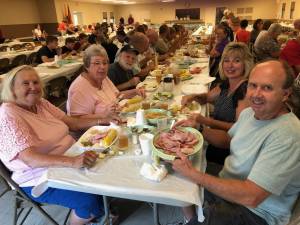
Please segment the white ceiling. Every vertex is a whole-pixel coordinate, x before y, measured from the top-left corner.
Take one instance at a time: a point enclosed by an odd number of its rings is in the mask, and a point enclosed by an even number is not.
[[[71,0],[71,1],[87,3],[92,3],[109,4],[122,5],[131,4],[135,4],[152,3],[166,1],[173,1],[171,0]],[[173,0],[175,1],[177,0]]]

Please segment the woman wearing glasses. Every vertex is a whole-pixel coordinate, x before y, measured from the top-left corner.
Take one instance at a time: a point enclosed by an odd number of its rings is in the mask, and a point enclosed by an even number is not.
[[[88,118],[108,118],[117,119],[117,110],[118,106],[116,103],[119,98],[130,98],[136,95],[144,95],[144,91],[140,89],[135,89],[119,92],[117,89],[107,76],[109,61],[107,53],[105,49],[98,45],[92,45],[85,50],[83,58],[84,66],[84,72],[78,77],[75,80],[70,87],[68,94],[67,108],[68,114]]]

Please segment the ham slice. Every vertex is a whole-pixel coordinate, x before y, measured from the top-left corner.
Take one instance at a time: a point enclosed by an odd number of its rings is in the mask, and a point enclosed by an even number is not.
[[[154,145],[159,148],[164,150],[165,153],[170,154],[181,152],[185,154],[191,154],[194,150],[194,145],[198,144],[198,140],[197,138],[193,133],[184,131],[174,128],[167,132],[162,132],[156,140],[155,139]]]
[[[102,132],[104,133],[99,133],[94,135],[91,137],[91,141],[93,144],[98,143],[99,143],[99,141],[105,137],[106,137],[108,132]]]

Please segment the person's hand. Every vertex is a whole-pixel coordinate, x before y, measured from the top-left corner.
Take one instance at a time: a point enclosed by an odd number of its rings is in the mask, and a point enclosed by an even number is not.
[[[74,162],[73,163],[73,167],[76,168],[83,168],[81,167],[91,168],[95,163],[98,157],[98,154],[96,152],[92,151],[86,151],[80,155],[73,158]]]
[[[142,96],[144,99],[146,96],[145,89],[143,88],[136,88],[138,89],[134,89],[136,90],[136,94]]]
[[[147,67],[150,71],[154,70],[155,68],[155,63],[152,61],[151,60]]]
[[[181,100],[181,104],[182,106],[186,106],[194,101],[196,97],[196,95],[185,95],[187,96],[183,96]]]
[[[173,127],[192,127],[196,129],[198,129],[199,125],[199,123],[192,117],[187,118],[189,119],[179,121],[175,123]]]
[[[188,160],[187,156],[180,152],[178,153],[177,153],[180,158],[179,159],[175,159],[172,163],[172,168],[177,172],[178,172],[187,177],[191,177],[191,175],[195,170],[190,160]]]
[[[70,54],[73,55],[77,55],[77,51],[76,50],[72,50]]]
[[[62,54],[62,50],[59,46],[56,50],[57,55],[60,56]]]
[[[203,125],[210,126],[210,120],[212,120],[208,117],[205,117],[200,114],[193,114],[192,113],[191,118],[196,121],[198,125]]]
[[[105,112],[105,114],[108,116],[114,114],[116,111],[117,113],[117,111],[119,107],[117,103],[113,103],[106,105]]]
[[[111,114],[113,115],[110,115],[108,119],[112,122],[116,124],[117,124],[117,125],[122,123],[122,120],[119,115],[115,114]]]
[[[134,78],[133,76],[133,78],[129,80],[130,84],[130,85],[135,87],[139,82],[140,84],[140,78],[135,76]]]

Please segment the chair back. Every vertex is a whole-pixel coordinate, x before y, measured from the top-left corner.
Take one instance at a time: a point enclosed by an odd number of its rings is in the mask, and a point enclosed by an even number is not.
[[[23,47],[22,46],[21,44],[15,44],[11,46],[11,49],[14,50],[19,50]]]
[[[27,64],[30,65],[35,65],[36,63],[35,64],[37,57],[37,52],[32,52],[27,58]]]
[[[64,88],[65,90],[67,80],[66,77],[57,77],[47,82],[46,87],[47,95],[48,97],[52,96],[57,97],[62,97],[60,96],[64,95]]]
[[[13,59],[10,66],[11,66],[11,68],[26,64],[26,59],[27,59],[26,55],[22,54],[20,55],[18,55],[14,58]]]
[[[0,52],[6,52],[8,47],[9,46],[1,46],[0,48]]]
[[[9,68],[9,59],[7,58],[3,58],[1,59],[0,60],[0,74],[8,72]]]
[[[32,47],[34,46],[30,43],[29,42],[21,44],[21,47],[24,48]]]
[[[7,58],[1,58],[0,61],[0,70],[8,66],[9,64],[9,59]]]

